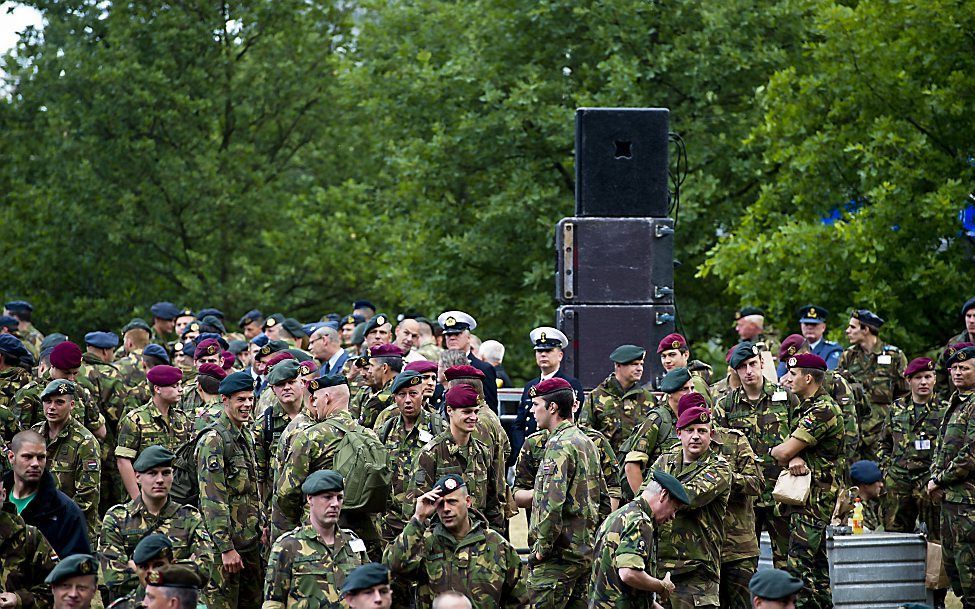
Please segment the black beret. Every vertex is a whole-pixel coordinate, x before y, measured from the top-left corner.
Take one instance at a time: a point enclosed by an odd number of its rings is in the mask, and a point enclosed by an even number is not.
[[[248,371],[239,371],[229,375],[220,382],[218,392],[221,395],[229,396],[235,393],[243,391],[254,391],[254,380]]]
[[[353,309],[367,308],[375,311],[376,307],[373,303],[367,300],[357,300],[353,302]]]
[[[958,362],[970,360],[975,358],[975,346],[970,346],[954,351],[947,359],[945,364],[949,367]]]
[[[617,347],[610,355],[611,361],[621,364],[627,364],[635,361],[644,358],[646,354],[646,349],[639,346],[626,344]]]
[[[352,570],[346,578],[341,590],[342,595],[345,596],[379,585],[390,584],[390,573],[387,567],[378,563],[368,563]]]
[[[31,354],[24,346],[21,340],[9,333],[0,334],[0,353],[6,354],[19,359]]]
[[[53,568],[44,580],[48,584],[56,584],[66,579],[78,576],[91,575],[97,577],[98,567],[98,563],[95,557],[87,554],[74,554],[63,559]]]
[[[334,470],[319,470],[309,475],[301,485],[302,492],[306,495],[312,496],[327,492],[344,491],[344,480],[341,474]]]
[[[733,369],[736,369],[752,358],[760,355],[760,350],[755,344],[750,341],[743,341],[735,346],[730,356],[729,363]]]
[[[276,313],[269,316],[264,320],[263,327],[265,329],[278,325],[282,324],[285,319],[284,315],[280,313]]]
[[[299,321],[293,318],[285,318],[281,324],[287,332],[296,338],[301,338],[307,336],[307,334]]]
[[[691,378],[689,370],[685,367],[679,367],[672,370],[663,376],[659,384],[660,391],[670,394],[674,393],[680,390]]]
[[[19,327],[19,320],[15,317],[4,315],[0,315],[0,327],[5,327],[12,331],[16,331]]]
[[[320,389],[342,385],[347,385],[348,381],[344,375],[340,374],[324,374],[308,382],[306,386],[309,392],[312,393]]]
[[[764,316],[764,311],[760,308],[752,306],[746,306],[736,311],[735,318],[739,319],[746,316],[755,315]]]
[[[749,589],[752,595],[769,600],[777,600],[791,596],[804,587],[800,579],[783,570],[771,568],[757,571],[752,577],[749,583]]]
[[[208,316],[212,316],[222,320],[225,318],[223,312],[218,309],[210,307],[212,308],[205,308],[200,310],[196,315],[197,318],[202,320],[204,318]]]
[[[173,545],[169,538],[165,535],[160,533],[155,533],[147,536],[140,540],[136,546],[132,554],[132,560],[137,565],[144,565],[151,560],[158,558],[173,559]]]
[[[133,464],[133,468],[136,472],[141,473],[157,467],[171,465],[176,456],[171,450],[164,446],[157,445],[153,445],[147,447],[141,451]]]
[[[41,342],[40,349],[42,351],[53,348],[58,344],[68,341],[67,335],[60,333],[53,333],[46,336]]]
[[[860,309],[853,312],[852,317],[858,320],[865,325],[878,329],[885,323],[885,320],[880,317],[869,310],[865,309]]]
[[[363,336],[364,336],[373,330],[387,323],[391,323],[389,317],[383,313],[379,313],[368,320],[365,325],[363,332]]]
[[[212,315],[207,315],[200,320],[201,328],[201,332],[208,333],[213,333],[222,335],[226,333],[226,328],[220,319]]]
[[[286,350],[289,346],[285,341],[279,340],[270,340],[260,348],[255,357],[259,360],[280,351]]]
[[[410,370],[399,373],[395,378],[389,390],[391,394],[395,394],[402,389],[413,386],[419,386],[422,382],[422,375],[417,372]]]
[[[29,302],[22,300],[18,300],[5,303],[4,308],[13,313],[29,313],[33,311],[33,306]]]

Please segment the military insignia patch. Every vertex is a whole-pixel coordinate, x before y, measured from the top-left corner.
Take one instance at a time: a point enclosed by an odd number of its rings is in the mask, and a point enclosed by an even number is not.
[[[189,329],[194,332],[199,332],[200,330],[200,326],[199,324],[194,322],[195,323],[190,324]]]
[[[963,352],[965,351],[960,351],[957,355],[957,360],[962,361],[966,360],[968,357],[967,353]]]
[[[212,355],[216,354],[217,350],[217,349],[216,345],[210,345],[207,349],[207,354]]]
[[[815,318],[817,317],[817,313],[815,308],[810,308],[807,314],[809,318]]]
[[[92,564],[90,560],[85,560],[78,565],[77,569],[80,574],[85,575],[92,574],[93,570]]]
[[[313,393],[319,389],[319,383],[316,378],[316,380],[311,381],[308,386],[309,390]]]
[[[94,472],[99,470],[99,462],[96,460],[90,460],[85,462],[85,470]]]
[[[547,339],[546,334],[545,332],[541,332],[539,336],[539,341],[541,342],[545,342]]]
[[[795,366],[797,362],[797,358],[793,357],[790,357],[787,364],[790,368],[791,367]]]
[[[269,318],[266,322],[266,326],[269,327],[276,325],[277,321],[273,318]]]
[[[760,352],[759,348],[758,347],[753,345],[752,348],[752,352],[754,355],[758,355]]]
[[[386,323],[386,318],[381,315],[376,318],[376,326],[383,325]]]
[[[310,369],[306,364],[305,366],[304,364],[299,366],[299,375],[306,375],[310,373]]]
[[[177,341],[174,345],[174,350],[177,354],[182,352],[184,347],[182,343]]]
[[[699,416],[699,421],[703,423],[709,422],[710,421],[710,417],[708,413],[706,412],[702,412]]]
[[[148,573],[147,578],[147,582],[153,585],[157,585],[162,582],[162,577],[158,572],[153,570]]]
[[[254,320],[249,317],[245,317],[242,321],[242,324],[246,326],[247,325],[251,324]]]
[[[218,456],[211,456],[207,461],[207,469],[210,471],[218,471],[222,469],[222,465]]]
[[[68,392],[68,386],[66,385],[60,385],[58,389],[58,394],[63,395],[67,394]]]
[[[447,327],[451,327],[455,326],[457,322],[455,318],[451,316],[446,318],[444,325]]]
[[[444,485],[446,489],[451,490],[451,491],[457,488],[457,481],[451,478],[444,481]]]
[[[678,349],[680,346],[680,342],[675,340],[675,341],[672,342],[671,345],[673,349]]]

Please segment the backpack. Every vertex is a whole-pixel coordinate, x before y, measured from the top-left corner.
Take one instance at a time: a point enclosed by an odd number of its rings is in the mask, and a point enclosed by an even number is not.
[[[635,432],[623,443],[617,456],[617,478],[620,485],[624,502],[636,498],[630,486],[625,472],[626,456],[633,448],[638,438]],[[672,417],[662,422],[658,432],[656,444],[651,448],[651,452],[667,441],[674,429]],[[652,467],[654,463],[647,463],[647,469]]]
[[[343,512],[379,513],[384,511],[389,497],[392,471],[388,463],[388,454],[386,448],[377,437],[369,433],[363,427],[349,428],[333,420],[326,420],[327,424],[345,433],[337,445],[332,467],[344,477],[345,494]]]
[[[194,438],[180,445],[175,451],[175,457],[172,463],[173,473],[173,482],[169,497],[177,504],[188,505],[199,508],[199,493],[198,466],[195,455],[196,448],[202,436],[212,430],[217,430],[223,441],[225,460],[227,456],[227,446],[234,441],[228,431],[215,423],[211,423],[196,434]]]

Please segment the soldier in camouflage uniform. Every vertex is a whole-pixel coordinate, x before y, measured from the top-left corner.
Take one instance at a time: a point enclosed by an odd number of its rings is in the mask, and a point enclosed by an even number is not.
[[[346,429],[369,434],[373,432],[358,425],[348,411],[349,395],[348,384],[344,377],[337,375],[325,375],[311,381],[307,387],[313,401],[323,402],[318,408],[321,420],[294,434],[289,451],[281,463],[271,507],[271,539],[275,538],[299,525],[302,519],[302,506],[300,484],[313,472],[325,469],[334,469],[334,459]],[[381,554],[381,537],[378,526],[371,514],[355,513],[344,513],[339,524],[354,531],[365,543],[370,556]]]
[[[712,442],[713,432],[711,413],[707,408],[705,398],[698,393],[688,393],[680,399],[676,426],[681,444],[658,458],[654,467],[672,475],[678,479],[686,490],[689,501],[687,508],[680,510],[674,520],[660,527],[658,554],[658,572],[671,571],[676,589],[669,599],[670,609],[685,609],[697,607],[719,607],[719,592],[721,555],[725,533],[725,514],[730,496],[732,472],[729,464]]]
[[[286,359],[274,365],[268,374],[267,380],[271,390],[268,394],[274,397],[273,403],[260,413],[254,422],[253,429],[262,498],[269,499],[273,492],[272,485],[274,473],[281,469],[277,457],[280,438],[286,427],[301,411],[305,398],[305,389],[303,380],[299,378],[300,364],[296,359]]]
[[[217,420],[223,412],[223,404],[218,392],[219,384],[228,374],[222,367],[211,363],[202,363],[197,371],[193,385],[190,389],[184,384],[182,390],[184,394],[179,410],[185,413],[182,408],[185,403],[185,391],[191,391],[195,395],[196,411],[195,415],[194,430],[199,431]],[[194,415],[187,415],[193,420]]]
[[[975,609],[975,486],[975,347],[964,347],[946,361],[956,391],[950,398],[940,430],[938,444],[927,488],[929,495],[936,501],[941,500],[941,532],[944,563],[954,594],[961,599],[963,609]]]
[[[419,607],[429,607],[438,593],[454,590],[468,596],[474,609],[521,608],[527,605],[528,596],[522,573],[522,564],[514,547],[497,532],[489,528],[483,517],[472,509],[472,500],[462,477],[456,474],[448,474],[437,480],[431,491],[418,496],[412,518],[387,549],[383,560],[395,577],[403,577],[419,586]],[[431,523],[430,519],[435,513],[438,519]]]
[[[206,527],[211,534],[216,551],[221,553],[223,584],[218,593],[221,602],[233,607],[254,608],[259,606],[261,579],[264,572],[259,543],[264,522],[257,485],[256,463],[252,436],[248,429],[254,404],[253,380],[249,373],[241,371],[230,375],[221,382],[219,389],[224,405],[224,412],[214,425],[214,429],[200,437],[196,450],[201,509]]]
[[[59,490],[72,498],[85,515],[89,530],[89,539],[95,539],[100,523],[98,510],[100,491],[100,454],[98,441],[83,425],[71,417],[75,384],[66,380],[55,380],[50,383],[41,394],[46,420],[31,428],[43,436],[47,443],[47,455],[48,469],[54,476]]]
[[[755,528],[754,499],[760,496],[765,487],[765,481],[757,459],[744,433],[738,430],[716,427],[712,445],[728,462],[731,474],[731,490],[724,519],[724,542],[721,553],[720,582],[720,607],[727,609],[747,609],[751,606],[748,584],[758,567],[759,543]]]
[[[449,473],[456,473],[464,478],[475,508],[486,517],[491,527],[501,531],[506,531],[505,507],[507,503],[503,475],[497,453],[480,441],[474,435],[479,417],[480,401],[476,390],[468,385],[459,385],[448,390],[446,396],[448,428],[436,436],[420,449],[412,469],[414,473],[409,485],[406,504],[402,508],[406,514],[424,489],[431,488],[440,477]]]
[[[963,331],[951,338],[943,350],[939,352],[935,368],[937,378],[936,389],[936,397],[945,401],[955,389],[949,378],[947,363],[948,358],[958,349],[975,344],[975,297],[971,297],[962,305],[961,312],[965,327]]]
[[[373,427],[380,412],[392,404],[392,397],[389,388],[397,374],[403,370],[403,351],[394,344],[385,344],[368,348],[363,356],[356,360],[354,365],[361,368],[365,385],[350,403],[350,413],[362,425],[369,428]]]
[[[4,315],[12,316],[18,320],[18,334],[24,345],[36,360],[39,356],[41,345],[44,339],[44,335],[33,326],[32,321],[33,306],[25,300],[8,302],[4,306]]]
[[[149,308],[152,315],[152,327],[150,335],[150,339],[152,343],[158,344],[170,351],[172,344],[175,342],[178,335],[176,331],[176,318],[181,316],[181,310],[175,304],[168,302],[159,302],[154,304]]]
[[[174,549],[173,544],[165,534],[157,533],[149,533],[136,543],[132,552],[127,566],[131,572],[135,574],[137,586],[123,596],[117,598],[108,605],[108,609],[145,609],[142,602],[146,595],[147,580],[150,571],[155,572],[172,564],[174,556]],[[103,566],[102,578],[106,577]],[[100,560],[103,565],[105,560]]]
[[[880,467],[876,462],[861,460],[852,464],[849,477],[855,485],[848,489],[840,491],[831,521],[832,525],[852,526],[850,519],[857,503],[863,507],[863,526],[867,531],[874,532],[884,531],[885,527],[884,509],[880,501],[881,492],[884,488],[883,477]]]
[[[625,480],[621,480],[626,499],[633,498],[643,484],[647,467],[678,443],[675,425],[677,406],[682,396],[694,390],[693,378],[686,367],[671,369],[660,381],[659,388],[666,396],[666,402],[655,406],[649,414],[624,443],[620,455]]]
[[[703,395],[708,401],[709,408],[714,403],[709,388],[713,374],[711,366],[698,360],[691,360],[688,346],[686,340],[681,334],[673,333],[664,337],[658,344],[656,353],[666,374],[678,368],[686,368],[692,377],[694,391]]]
[[[884,502],[886,531],[913,533],[918,523],[924,523],[928,532],[928,540],[940,542],[940,508],[931,501],[926,489],[941,424],[947,404],[935,398],[936,375],[934,362],[928,358],[916,358],[909,363],[904,373],[912,393],[895,401],[888,412],[880,445],[881,468],[886,474],[884,482],[888,499]]]
[[[150,329],[144,320],[135,318],[122,328],[123,336],[122,354],[116,353],[115,365],[119,369],[120,377],[127,393],[126,398],[127,408],[133,408],[146,403],[151,397],[142,358],[143,351],[149,343]]]
[[[735,328],[742,342],[751,342],[763,353],[763,357],[774,357],[779,351],[779,344],[776,338],[766,332],[765,325],[764,311],[759,307],[747,306],[735,311]]]
[[[862,459],[880,461],[879,448],[884,422],[891,404],[898,398],[908,393],[908,386],[902,374],[907,365],[907,358],[901,350],[880,340],[878,334],[884,320],[868,310],[860,309],[853,313],[846,331],[852,346],[844,351],[837,368],[849,380],[862,385],[865,400],[859,413],[861,441],[859,455]]]
[[[306,496],[309,509],[309,524],[297,528],[279,537],[272,547],[265,580],[263,609],[314,609],[339,606],[341,589],[349,572],[356,567],[369,562],[364,542],[351,531],[338,526],[344,495],[343,476],[332,470],[321,470],[311,474],[302,484],[301,489]]]
[[[130,411],[124,416],[119,425],[117,445],[115,451],[117,465],[129,496],[134,499],[139,495],[139,489],[132,463],[147,446],[154,445],[164,446],[170,450],[175,451],[184,443],[190,440],[193,433],[193,424],[187,416],[177,408],[180,396],[182,373],[178,368],[166,365],[154,367],[148,374],[147,379],[152,389],[152,397],[148,402]]]
[[[790,390],[770,382],[763,377],[759,349],[748,341],[733,348],[730,354],[729,365],[732,369],[731,374],[741,382],[741,386],[722,398],[715,407],[713,418],[717,426],[741,431],[749,441],[764,476],[765,485],[760,496],[755,503],[756,525],[756,537],[764,530],[768,531],[772,542],[773,560],[777,568],[785,568],[787,563],[787,550],[789,534],[789,519],[771,496],[774,485],[782,469],[769,454],[770,449],[784,441],[794,428],[799,400]]]
[[[56,563],[57,555],[37,528],[26,524],[20,516],[12,512],[0,511],[0,607],[7,609],[31,609],[50,606],[52,600],[50,588],[43,582]],[[0,506],[5,502],[6,492],[0,480]]]
[[[97,545],[99,559],[108,603],[139,589],[139,579],[131,563],[138,565],[146,561],[136,560],[135,552],[140,540],[151,534],[162,534],[169,542],[171,560],[195,568],[204,580],[219,574],[211,573],[211,564],[215,571],[213,544],[200,512],[192,506],[176,504],[169,495],[173,482],[173,467],[174,453],[166,447],[153,445],[145,448],[133,464],[139,487],[139,494],[129,502],[111,507],[105,515]],[[211,604],[211,609],[227,605]],[[137,592],[133,598],[142,599]]]
[[[588,599],[588,587],[598,516],[597,509],[602,481],[598,455],[595,445],[572,421],[575,393],[568,381],[553,376],[532,388],[532,414],[539,428],[550,433],[535,480],[529,534],[530,555],[529,560],[531,570],[528,580],[530,600],[533,609],[574,609],[585,607]]]
[[[582,410],[579,421],[603,433],[609,439],[614,451],[619,454],[623,443],[651,411],[655,404],[653,394],[640,386],[639,382],[642,377],[646,349],[633,345],[621,345],[611,353],[610,358],[614,363],[614,371],[590,393]]]
[[[660,607],[655,601],[654,594],[659,594],[661,600],[666,600],[675,588],[669,576],[657,578],[657,527],[673,519],[678,509],[689,504],[690,500],[682,484],[670,474],[658,470],[650,474],[648,483],[638,497],[609,516],[597,532],[588,609],[648,609]]]
[[[511,444],[498,415],[486,402],[484,390],[484,374],[478,369],[466,363],[467,359],[463,352],[458,350],[446,350],[443,354],[458,354],[464,363],[460,365],[453,365],[445,369],[443,374],[446,381],[445,389],[461,384],[471,385],[478,392],[479,398],[478,423],[473,436],[495,451],[502,464],[507,464],[511,451]]]
[[[31,381],[30,372],[21,365],[21,358],[29,354],[21,341],[11,334],[0,334],[0,408],[10,407],[16,394]]]
[[[395,404],[395,414],[389,417],[380,426],[379,422],[374,430],[387,448],[392,472],[390,496],[386,511],[382,518],[382,532],[384,541],[389,544],[403,529],[407,520],[401,510],[408,500],[408,486],[413,475],[413,465],[421,448],[446,429],[440,414],[423,409],[422,376],[412,371],[404,371],[395,378],[390,388]]]
[[[826,551],[826,533],[842,482],[842,476],[836,472],[836,464],[844,453],[844,438],[843,415],[840,408],[825,391],[822,385],[827,368],[825,361],[815,354],[806,353],[791,358],[787,361],[795,393],[802,399],[791,436],[773,449],[770,454],[782,467],[788,467],[793,475],[811,473],[810,494],[806,505],[790,507],[790,535],[788,547],[788,570],[802,580],[810,592],[797,602],[798,609],[816,608],[825,609],[832,607],[832,601]]]

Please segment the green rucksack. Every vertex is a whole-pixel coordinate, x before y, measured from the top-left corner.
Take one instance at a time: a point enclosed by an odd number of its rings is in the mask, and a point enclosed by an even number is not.
[[[199,507],[199,489],[198,472],[199,468],[195,456],[196,448],[202,436],[212,430],[217,430],[223,441],[225,461],[227,457],[227,446],[234,441],[228,431],[215,423],[212,423],[195,434],[194,438],[180,445],[175,452],[175,457],[172,463],[173,475],[173,482],[169,497],[177,504]]]
[[[332,467],[344,477],[345,494],[342,512],[380,513],[384,511],[390,494],[392,471],[389,465],[387,449],[374,434],[369,434],[365,427],[358,426],[349,428],[332,419],[327,418],[325,422],[344,433],[337,446]]]
[[[625,502],[631,501],[636,497],[630,486],[625,471],[625,460],[628,453],[632,451],[639,437],[635,432],[621,445],[619,453],[617,455],[617,476],[621,489],[623,500]],[[668,439],[672,440],[672,434],[675,432],[673,418],[661,416],[661,425],[658,431],[656,444],[650,448],[651,454],[666,443]],[[653,463],[647,463],[647,469],[652,467]],[[634,432],[638,431],[641,427],[637,427]],[[660,452],[664,452],[663,448]],[[644,475],[646,478],[646,471]]]

